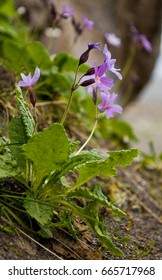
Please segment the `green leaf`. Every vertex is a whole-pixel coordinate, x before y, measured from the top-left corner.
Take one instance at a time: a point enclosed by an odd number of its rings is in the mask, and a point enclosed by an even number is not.
[[[8,40],[7,40],[3,43],[3,47],[2,47],[4,59],[3,62],[5,66],[17,73],[21,71],[19,70],[22,69],[26,68],[27,62],[27,53],[25,53],[25,52],[22,47],[21,47],[16,43],[12,41]],[[16,41],[17,43],[17,40]]]
[[[77,168],[79,175],[78,179],[74,187],[78,187],[82,185],[94,177],[101,175],[106,176],[112,176],[116,175],[116,166],[120,166],[124,167],[132,163],[133,159],[138,155],[138,150],[136,149],[131,149],[127,150],[123,150],[119,151],[109,152],[109,156],[106,160],[102,161],[95,162],[91,162]]]
[[[76,215],[81,217],[81,218],[88,226],[94,233],[99,239],[103,244],[106,247],[115,255],[120,256],[124,255],[123,254],[120,249],[117,248],[113,243],[109,237],[106,228],[107,230],[107,227],[104,222],[103,220],[102,222],[99,216],[99,208],[96,202],[97,201],[90,201],[86,207],[82,208],[75,204],[70,202],[66,201],[66,203],[73,211]]]
[[[53,213],[53,209],[50,204],[48,200],[47,199],[43,199],[39,200],[35,197],[34,193],[30,191],[31,192],[28,192],[26,197],[24,201],[24,206],[27,212],[31,217],[36,219],[36,221],[40,223],[41,225],[45,225],[50,224]]]
[[[30,138],[32,137],[35,131],[35,122],[29,109],[23,97],[23,95],[20,87],[18,86],[16,86],[16,94],[18,105],[19,111],[21,116],[25,131],[27,137]]]
[[[78,155],[77,156],[73,155],[62,167],[62,169],[54,173],[49,179],[49,183],[54,182],[55,182],[63,176],[67,174],[68,172],[73,170],[79,166],[81,166],[89,162],[95,162],[104,158],[100,153],[98,153],[94,150],[90,151],[85,151]]]
[[[47,82],[48,83],[53,85],[53,87],[54,91],[59,93],[62,94],[69,94],[70,92],[71,86],[71,82],[66,78],[64,74],[60,73],[55,73],[53,74],[52,74],[48,77]]]
[[[15,10],[14,3],[14,1],[12,0],[0,0],[0,15],[7,16],[16,16],[17,14]]]
[[[16,161],[11,158],[10,154],[3,154],[5,155],[0,155],[0,178],[14,177],[20,175],[20,172],[17,165]]]
[[[73,191],[69,191],[68,193],[68,197],[73,198],[77,198],[79,197],[85,199],[86,199],[97,202],[95,203],[101,205],[102,205],[107,208],[111,209],[117,216],[125,216],[125,213],[118,208],[114,206],[111,202],[109,202],[102,192],[100,187],[96,185],[91,190],[87,188],[81,187],[78,189]]]
[[[9,133],[10,143],[11,145],[9,146],[13,156],[16,160],[18,164],[21,168],[25,168],[26,164],[26,159],[23,154],[21,146],[26,143],[27,143],[28,138],[26,134],[24,125],[22,119],[17,117],[18,118],[13,118],[9,125]]]
[[[106,231],[106,226],[103,221],[102,223],[101,221],[98,214],[98,207],[96,203],[97,202],[90,202],[88,206],[84,208],[83,212],[84,214],[84,219],[85,221],[93,231],[94,233],[99,239],[103,244],[106,247],[115,255],[118,256],[123,256],[123,254],[121,250],[115,246],[109,237]]]
[[[61,169],[64,163],[68,160],[70,151],[70,143],[67,136],[65,131],[62,125],[58,124],[53,124],[48,128],[37,134],[32,137],[27,144],[23,145],[23,149],[25,156],[29,159],[33,161],[37,179],[40,182],[42,178],[46,175],[49,175],[50,172]]]
[[[115,246],[108,235],[107,231],[107,227],[105,223],[100,219],[99,214],[99,208],[96,202],[97,201],[90,201],[86,207],[82,208],[73,203],[67,202],[65,203],[73,210],[73,214],[74,213],[82,219],[94,233],[99,239],[103,244],[106,247],[115,255],[119,256],[123,256],[123,254],[120,249]]]
[[[14,72],[19,73],[20,71],[25,69],[25,71],[30,72],[31,68],[35,68],[37,66],[41,67],[42,70],[48,70],[51,68],[52,62],[48,53],[45,48],[40,42],[36,41],[29,43],[28,43],[21,45],[18,44],[18,40],[15,41],[17,42],[14,42],[10,40],[6,40],[3,45],[4,63],[7,67],[13,70]],[[9,26],[8,28],[9,35],[16,36],[16,33],[14,34],[11,27]]]
[[[32,60],[33,65],[41,67],[41,69],[49,69],[51,65],[51,61],[50,56],[46,49],[45,48],[40,42],[36,41],[29,43],[27,43],[24,47],[25,53],[26,51],[28,55],[28,59],[30,58],[31,62]]]

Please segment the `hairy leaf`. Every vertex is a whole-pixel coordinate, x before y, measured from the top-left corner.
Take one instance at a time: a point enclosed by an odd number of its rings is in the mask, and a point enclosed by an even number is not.
[[[99,239],[103,244],[106,247],[115,255],[120,256],[124,255],[123,254],[120,249],[117,248],[113,243],[107,233],[106,229],[107,227],[103,221],[102,222],[99,216],[99,212],[98,203],[97,205],[96,201],[90,202],[87,206],[83,208],[73,203],[67,201],[65,202],[69,209],[72,209],[73,213],[74,213],[82,219],[94,233]],[[64,201],[60,202],[60,203],[64,204]]]
[[[48,200],[44,199],[39,200],[35,197],[34,193],[30,191],[31,192],[28,192],[26,197],[24,201],[24,206],[28,214],[32,217],[36,219],[36,221],[42,225],[45,225],[51,222],[51,219],[53,214],[53,210]]]
[[[87,188],[81,187],[78,189],[73,191],[69,191],[68,193],[68,197],[72,198],[76,198],[79,197],[85,199],[86,199],[97,202],[95,203],[101,205],[102,205],[107,208],[111,209],[117,216],[125,216],[125,213],[118,208],[114,206],[111,202],[109,202],[102,192],[100,187],[99,186],[95,186],[90,190]]]
[[[41,181],[45,175],[49,175],[50,172],[61,169],[63,164],[68,160],[70,151],[70,143],[67,136],[65,131],[62,125],[58,124],[53,124],[48,128],[43,130],[42,132],[38,133],[31,138],[27,144],[23,145],[23,149],[25,156],[29,159],[33,161],[36,172],[37,181]]]
[[[84,218],[86,222],[93,231],[95,234],[104,245],[106,247],[111,251],[114,255],[121,256],[123,255],[122,251],[118,248],[113,243],[106,232],[106,226],[103,221],[102,223],[101,221],[98,214],[98,208],[95,202],[91,202],[85,209],[84,207],[84,212],[83,210],[85,216]]]
[[[27,105],[23,97],[21,89],[19,86],[16,86],[16,94],[18,105],[19,111],[21,116],[25,131],[27,137],[30,138],[32,137],[35,131],[35,123],[31,113],[27,106]]]
[[[79,173],[79,176],[77,181],[74,187],[78,187],[82,185],[91,179],[96,176],[102,175],[107,176],[112,176],[116,175],[116,166],[120,166],[124,167],[132,163],[133,159],[137,156],[139,150],[135,149],[131,149],[127,150],[124,150],[112,152],[109,152],[109,156],[106,160],[102,161],[95,162],[91,162],[77,168]]]
[[[25,167],[26,163],[26,159],[22,152],[22,150],[21,146],[26,143],[28,139],[23,122],[21,116],[20,118],[16,117],[17,118],[13,118],[9,125],[9,132],[10,144],[10,149],[19,166],[23,168]]]
[[[20,175],[20,171],[15,160],[12,159],[9,153],[2,155],[0,155],[0,178],[14,177]]]
[[[60,178],[68,173],[68,172],[73,170],[79,166],[81,166],[86,164],[89,162],[95,162],[100,160],[104,158],[101,154],[96,152],[97,151],[91,150],[93,151],[87,151],[75,156],[75,153],[62,167],[62,169],[56,172],[50,177],[49,182],[54,182],[58,180]]]

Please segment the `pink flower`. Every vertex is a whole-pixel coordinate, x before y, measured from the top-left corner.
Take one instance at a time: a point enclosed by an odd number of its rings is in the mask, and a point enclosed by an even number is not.
[[[152,46],[148,39],[147,38],[144,34],[140,34],[142,35],[139,35],[139,39],[144,49],[148,52],[152,52]]]
[[[111,54],[108,50],[106,43],[103,50],[104,56],[105,54],[105,59],[104,61],[107,66],[107,69],[113,73],[121,80],[122,80],[122,77],[120,73],[119,74],[120,69],[116,69],[114,66],[116,61],[116,59],[111,59]]]
[[[116,47],[120,47],[121,45],[121,39],[118,37],[113,33],[105,33],[105,38],[109,44]]]
[[[106,93],[108,93],[110,89],[114,86],[114,80],[106,76],[107,65],[104,62],[102,65],[98,66],[96,62],[94,62],[94,67],[89,69],[86,73],[82,78],[80,85],[83,86],[87,86],[89,85],[88,89],[88,93],[93,93],[93,92],[98,90],[103,91]]]
[[[105,92],[106,92],[111,89],[114,85],[114,81],[110,78],[105,76],[107,75],[105,73],[107,69],[107,65],[108,64],[104,63],[100,66],[99,67],[95,61],[94,63],[94,68],[95,72],[94,76],[95,84],[97,88],[104,91]]]
[[[82,16],[83,24],[84,22],[84,27],[88,29],[92,29],[94,25],[94,22],[93,21],[88,19],[86,16]]]
[[[101,104],[98,105],[98,109],[102,112],[105,112],[106,114],[106,118],[109,119],[109,118],[113,118],[115,113],[121,114],[122,112],[122,107],[116,104],[114,104],[115,101],[117,97],[117,94],[113,93],[106,94],[103,92],[101,92],[100,95],[102,101]]]
[[[67,18],[72,17],[74,13],[72,9],[69,9],[66,5],[62,5],[61,14],[62,17]]]
[[[138,30],[137,29],[131,21],[130,24],[130,31],[131,29],[134,44],[137,49],[141,49],[141,47],[145,49],[146,51],[150,53],[151,51],[152,53],[152,46],[150,42],[147,38],[146,35],[142,34],[139,34]]]
[[[20,74],[22,78],[22,81],[18,82],[18,86],[26,88],[29,88],[35,85],[35,84],[38,80],[40,76],[40,70],[37,66],[35,69],[35,71],[33,77],[31,77],[31,73],[30,72],[27,76],[22,73]]]

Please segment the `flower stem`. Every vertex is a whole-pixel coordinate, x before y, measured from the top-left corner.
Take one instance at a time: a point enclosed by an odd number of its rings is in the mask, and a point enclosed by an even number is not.
[[[76,70],[73,84],[71,88],[70,96],[68,102],[67,106],[65,110],[60,123],[63,125],[64,122],[66,118],[71,105],[73,94],[76,89],[78,85],[77,83],[76,85],[76,81],[78,72],[79,65],[78,65]]]
[[[63,124],[66,118],[71,104],[72,100],[73,92],[75,92],[71,89],[70,95],[67,106],[65,110],[60,123]]]
[[[92,130],[89,136],[85,142],[76,153],[75,156],[77,155],[81,152],[91,139],[93,135],[98,123],[98,118],[99,120],[98,115],[97,113],[96,115],[96,119]]]

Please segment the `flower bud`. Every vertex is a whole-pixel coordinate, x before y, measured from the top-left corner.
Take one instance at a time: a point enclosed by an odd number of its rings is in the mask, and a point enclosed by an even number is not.
[[[81,86],[85,87],[90,85],[94,83],[96,81],[94,79],[91,79],[83,81],[80,85]]]
[[[100,43],[91,43],[87,45],[89,46],[88,47],[89,51],[93,49],[97,49],[100,50],[99,47]]]
[[[95,74],[95,70],[94,67],[90,68],[84,75],[85,76],[87,76]]]
[[[29,95],[30,101],[33,106],[34,107],[35,107],[36,101],[36,95],[33,88],[31,86],[29,89]]]
[[[78,66],[79,66],[87,61],[89,57],[89,51],[91,50],[87,49],[80,57]]]

